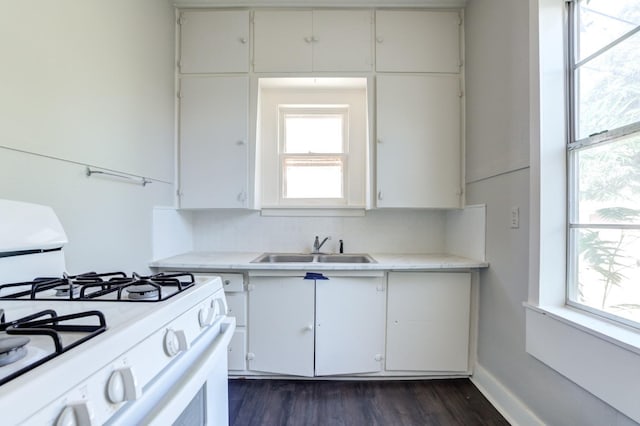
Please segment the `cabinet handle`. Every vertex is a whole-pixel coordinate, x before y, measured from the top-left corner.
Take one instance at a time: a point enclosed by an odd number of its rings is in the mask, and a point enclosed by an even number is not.
[[[384,143],[383,142],[383,140],[381,139],[377,139],[377,143],[380,144]]]
[[[238,194],[237,199],[240,202],[244,202],[246,199],[246,195],[244,191],[243,191]]]
[[[311,37],[311,42],[315,42],[314,43],[319,41],[319,39],[315,37]]]
[[[307,43],[311,43],[313,41],[313,37],[304,37],[304,41]]]
[[[308,324],[304,329],[304,331],[313,331],[314,327],[313,328],[313,324]]]
[[[376,38],[376,42],[378,43],[382,43],[384,41],[383,37],[379,36],[377,37]]]
[[[236,140],[236,145],[240,146],[244,146],[245,145],[245,141],[243,140],[238,140],[237,142]]]
[[[241,44],[245,44],[247,43],[247,39],[243,37],[242,36],[239,40]]]
[[[378,191],[378,195],[377,196],[378,200],[382,200],[383,198],[382,192],[380,191]]]

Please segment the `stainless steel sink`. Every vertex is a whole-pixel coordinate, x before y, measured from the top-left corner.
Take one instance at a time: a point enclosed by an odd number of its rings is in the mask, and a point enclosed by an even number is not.
[[[273,253],[265,253],[260,256],[252,261],[251,263],[309,263],[314,261],[314,255],[308,254],[295,254]]]
[[[264,253],[250,263],[253,263],[330,263],[377,263],[372,257],[367,254],[307,254],[285,253]]]
[[[373,258],[366,254],[331,254],[327,255],[317,255],[317,262],[324,263],[374,263],[376,262]]]

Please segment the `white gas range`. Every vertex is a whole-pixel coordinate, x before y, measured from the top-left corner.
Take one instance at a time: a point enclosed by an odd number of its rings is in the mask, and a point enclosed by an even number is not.
[[[221,425],[228,423],[227,372],[227,348],[235,327],[235,320],[226,316],[227,308],[220,277],[182,273],[145,276],[120,273],[91,273],[69,276],[64,273],[64,256],[62,250],[67,238],[54,212],[50,208],[0,199],[0,409],[3,424],[68,425],[119,424],[198,424]]]

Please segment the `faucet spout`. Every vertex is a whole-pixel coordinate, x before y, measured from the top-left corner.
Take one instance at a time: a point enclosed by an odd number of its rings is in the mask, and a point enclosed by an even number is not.
[[[320,253],[320,250],[322,246],[326,243],[326,241],[331,239],[331,237],[325,237],[320,243],[318,235],[317,237],[316,235],[315,238],[313,245],[313,253],[316,254]]]

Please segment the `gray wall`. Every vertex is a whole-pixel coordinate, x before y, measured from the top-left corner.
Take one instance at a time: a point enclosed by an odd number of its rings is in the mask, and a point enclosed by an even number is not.
[[[470,0],[466,9],[467,137],[467,201],[472,204],[487,203],[487,260],[492,266],[481,274],[479,305],[478,367],[476,377],[478,384],[492,391],[493,402],[514,414],[511,420],[524,423],[542,422],[553,425],[627,425],[635,423],[526,353],[525,348],[525,314],[522,304],[528,297],[529,158],[529,62],[529,0]],[[520,229],[510,229],[511,207],[520,208]]]
[[[0,197],[49,205],[57,212],[70,240],[66,252],[68,271],[74,273],[90,270],[146,270],[146,264],[151,258],[152,205],[172,204],[173,182],[173,108],[174,16],[172,7],[167,2],[154,0],[100,0],[72,1],[23,0],[18,2],[2,1],[3,22],[0,26],[0,51],[3,57],[0,78]],[[153,183],[144,187],[119,180],[84,176],[86,164],[154,179]]]

